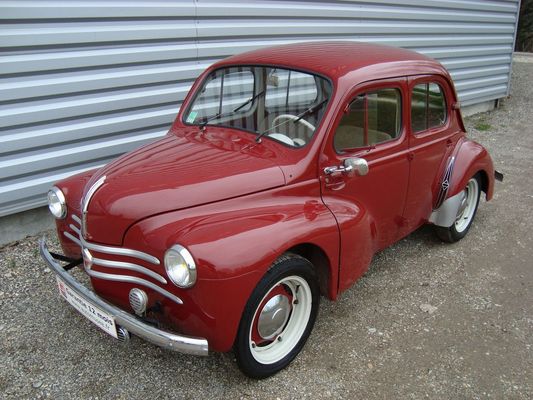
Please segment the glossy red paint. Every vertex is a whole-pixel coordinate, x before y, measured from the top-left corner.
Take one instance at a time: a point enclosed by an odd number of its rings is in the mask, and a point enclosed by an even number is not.
[[[285,252],[306,247],[323,255],[319,266],[324,294],[333,300],[366,271],[374,254],[427,222],[435,204],[444,168],[450,156],[457,157],[448,196],[459,193],[471,176],[479,172],[484,174],[487,199],[492,198],[494,173],[490,157],[482,146],[466,139],[460,112],[452,107],[457,98],[450,76],[438,62],[407,50],[369,44],[342,42],[302,43],[257,50],[223,60],[210,67],[195,82],[167,136],[122,157],[98,171],[93,171],[61,181],[57,185],[65,194],[69,206],[67,218],[56,223],[65,254],[79,256],[80,248],[63,235],[65,231],[74,235],[72,213],[81,216],[80,204],[90,187],[104,175],[106,179],[89,204],[86,226],[88,241],[138,250],[155,256],[162,262],[165,251],[178,242],[191,252],[198,266],[198,281],[191,289],[181,289],[170,284],[164,287],[181,298],[184,304],[178,305],[148,288],[149,306],[160,304],[162,312],[154,316],[185,334],[207,338],[211,350],[226,351],[233,345],[243,310],[254,288],[275,260]],[[228,65],[273,65],[311,72],[329,78],[334,89],[325,114],[311,142],[303,148],[289,148],[269,139],[257,143],[249,132],[214,126],[201,129],[183,124],[183,114],[204,78],[215,69]],[[333,134],[349,102],[359,93],[385,87],[399,88],[402,98],[402,128],[398,139],[345,155],[338,155],[333,148]],[[415,135],[410,128],[410,91],[416,83],[428,81],[439,83],[444,88],[448,117],[445,126]],[[109,301],[129,310],[128,294],[132,284],[91,279],[94,290]],[[366,176],[326,175],[323,168],[340,164],[348,157],[365,157],[371,170]],[[140,262],[144,266],[166,277],[164,266]],[[106,267],[105,272],[118,273],[122,271]],[[120,257],[106,257],[119,262]],[[143,277],[132,271],[131,276]]]

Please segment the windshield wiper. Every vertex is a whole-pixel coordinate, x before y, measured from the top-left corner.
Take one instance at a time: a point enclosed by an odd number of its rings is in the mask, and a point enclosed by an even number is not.
[[[327,98],[313,106],[297,115],[296,118],[291,122],[296,123],[306,116],[313,113],[324,104],[330,99],[328,99]],[[289,119],[286,120],[262,132],[256,137],[255,142],[260,143],[261,138],[266,134],[273,130],[274,129],[290,121]]]
[[[263,90],[252,97],[234,109],[230,112],[226,113],[222,113],[220,112],[212,116],[207,118],[202,122],[199,125],[201,129],[205,128],[206,125],[211,121],[218,119],[222,117],[229,116],[245,107],[247,105],[251,103],[259,97],[266,93],[265,92],[264,90]]]

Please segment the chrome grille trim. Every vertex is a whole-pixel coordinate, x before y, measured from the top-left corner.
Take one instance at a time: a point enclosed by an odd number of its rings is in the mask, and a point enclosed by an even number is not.
[[[81,247],[82,247],[80,240],[68,232],[64,231],[64,236],[65,236],[72,241],[77,244]]]
[[[122,255],[140,259],[147,262],[157,265],[160,265],[160,260],[156,257],[146,253],[136,250],[126,248],[101,245],[95,244],[88,242],[82,237],[81,230],[73,224],[70,224],[69,227],[75,232],[79,234],[79,240],[76,240],[75,242],[88,249],[103,253],[117,255]],[[72,217],[73,220],[81,224],[81,221],[79,217],[73,214]],[[68,236],[72,241],[72,235]]]
[[[131,249],[115,247],[100,245],[88,242],[80,236],[80,240],[82,245],[87,248],[98,252],[116,255],[122,255],[140,259],[151,263],[157,265],[161,264],[158,258],[143,252]]]
[[[183,304],[183,301],[178,297],[169,292],[162,288],[146,280],[140,278],[124,275],[111,274],[99,272],[85,267],[85,270],[89,276],[100,279],[118,282],[132,283],[144,286],[149,288],[159,293],[172,300],[178,304]]]
[[[162,276],[155,272],[149,269],[137,264],[127,262],[107,260],[93,257],[93,264],[100,266],[121,269],[125,269],[135,271],[147,275],[160,282],[167,285],[167,280]]]
[[[78,234],[79,237],[81,234],[80,229],[74,225],[72,224],[69,225],[69,226],[74,232]]]

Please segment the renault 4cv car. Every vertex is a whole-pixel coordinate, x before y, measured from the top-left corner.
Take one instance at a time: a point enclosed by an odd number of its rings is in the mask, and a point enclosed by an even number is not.
[[[288,365],[303,347],[313,328],[321,295],[333,300],[366,272],[374,254],[426,224],[434,224],[438,237],[450,243],[465,237],[475,216],[482,191],[490,201],[497,176],[488,152],[479,144],[467,139],[453,83],[446,69],[433,59],[404,49],[352,42],[312,42],[266,48],[227,58],[209,67],[194,83],[167,135],[100,168],[59,181],[48,193],[49,209],[55,217],[63,255],[51,253],[42,239],[39,247],[43,258],[56,274],[61,296],[108,334],[126,341],[131,333],[164,348],[197,355],[234,350],[238,366],[246,374],[257,379],[271,375]],[[93,287],[81,285],[67,270],[81,264]]]

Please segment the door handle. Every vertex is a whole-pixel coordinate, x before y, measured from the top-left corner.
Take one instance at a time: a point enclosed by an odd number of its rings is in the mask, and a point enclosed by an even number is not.
[[[356,174],[360,176],[363,176],[367,174],[369,170],[368,164],[366,160],[362,158],[348,158],[343,161],[342,166],[332,166],[324,168],[324,172],[327,176],[337,172],[343,173],[349,176]]]

